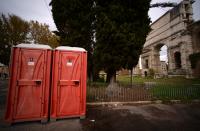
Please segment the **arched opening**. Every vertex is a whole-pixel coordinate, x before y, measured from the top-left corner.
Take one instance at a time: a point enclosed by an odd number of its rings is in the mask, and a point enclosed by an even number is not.
[[[160,49],[159,53],[160,57],[159,55],[160,61],[164,61],[167,65],[168,61],[168,57],[167,50],[167,46],[165,45],[163,45]]]
[[[147,77],[148,73],[147,75],[147,71],[144,72],[145,77]]]
[[[177,69],[181,68],[181,53],[180,52],[176,52],[174,53],[175,65]]]
[[[155,49],[154,56],[154,61],[155,65],[154,63],[156,70],[156,72],[163,75],[167,75],[168,73],[168,47],[164,44],[158,44]]]
[[[160,49],[159,55],[161,56],[159,56],[160,60],[160,71],[163,75],[167,75],[168,73],[168,52],[167,54],[168,50],[166,45],[163,45]]]

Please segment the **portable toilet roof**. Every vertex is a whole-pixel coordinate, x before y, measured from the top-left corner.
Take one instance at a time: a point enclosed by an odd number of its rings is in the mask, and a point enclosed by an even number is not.
[[[76,47],[64,46],[60,46],[55,49],[57,50],[61,50],[72,51],[76,51],[85,52],[86,50],[85,49],[80,47]]]
[[[30,43],[32,44],[26,43],[23,43],[19,44],[13,47],[23,48],[27,48],[38,49],[52,49],[49,45],[41,44],[34,43],[36,44]]]

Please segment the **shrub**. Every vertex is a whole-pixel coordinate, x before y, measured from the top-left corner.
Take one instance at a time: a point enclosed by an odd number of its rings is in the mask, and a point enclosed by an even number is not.
[[[150,77],[154,77],[155,73],[154,69],[150,68],[149,71],[149,75]]]

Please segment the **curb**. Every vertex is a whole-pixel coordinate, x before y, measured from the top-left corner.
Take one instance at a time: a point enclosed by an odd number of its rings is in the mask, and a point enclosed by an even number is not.
[[[86,105],[92,106],[93,105],[97,105],[95,106],[102,105],[112,105],[123,104],[121,105],[126,104],[161,104],[166,103],[166,101],[160,100],[157,100],[153,101],[137,101],[123,102],[87,102]],[[168,102],[173,104],[174,103],[186,103],[182,100],[169,100]],[[188,101],[191,103],[200,103],[200,100],[190,100],[192,101]]]
[[[129,102],[89,102],[85,104],[90,105],[110,105],[123,104],[150,104],[153,102],[151,101],[131,101]]]

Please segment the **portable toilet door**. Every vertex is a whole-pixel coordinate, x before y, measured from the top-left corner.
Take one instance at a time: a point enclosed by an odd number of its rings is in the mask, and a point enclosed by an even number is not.
[[[72,47],[60,46],[55,49],[53,53],[54,58],[53,59],[52,85],[51,98],[51,111],[50,120],[53,121],[60,118],[77,117],[84,118],[85,116],[86,104],[86,92],[87,62],[87,53],[85,49],[76,47]]]
[[[40,120],[43,122],[47,121],[48,115],[49,94],[50,88],[50,79],[51,59],[51,55],[52,51],[50,46],[46,45],[34,44],[20,44],[12,48],[11,60],[10,67],[10,72],[9,89],[7,97],[7,107],[5,117],[5,122],[12,123],[21,121],[25,121]]]

